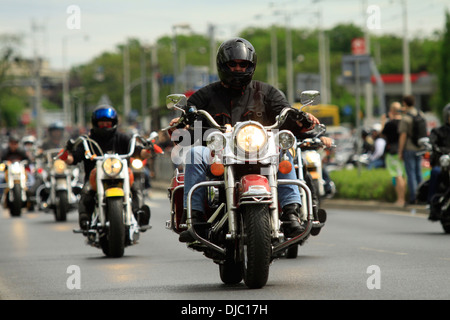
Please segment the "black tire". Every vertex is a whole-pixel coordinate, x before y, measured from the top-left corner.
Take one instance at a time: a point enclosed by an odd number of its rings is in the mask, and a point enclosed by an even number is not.
[[[109,227],[104,238],[101,242],[102,249],[104,254],[110,257],[114,257],[116,258],[124,256],[125,240],[125,227],[123,221],[123,198],[119,197],[112,197],[106,199],[106,218],[109,223]]]
[[[269,209],[267,205],[247,205],[243,210],[241,228],[241,238],[239,247],[242,264],[244,281],[247,286],[252,289],[262,288],[267,283],[272,252]]]
[[[66,221],[67,219],[67,214],[69,210],[69,205],[67,191],[63,190],[57,192],[56,197],[56,202],[54,210],[55,218],[56,221]]]
[[[20,185],[16,184],[17,185],[14,185],[13,189],[8,192],[13,192],[13,201],[9,202],[10,209],[10,213],[12,217],[19,217],[21,216],[22,204],[22,189]]]
[[[450,222],[448,221],[441,221],[442,226],[445,233],[448,234],[450,233]]]
[[[293,246],[292,246],[287,249],[286,250],[286,258],[289,259],[293,259],[297,258],[298,254],[298,251],[299,245],[295,245]]]
[[[242,274],[242,264],[238,262],[232,261],[233,262],[225,261],[224,263],[219,265],[220,277],[223,283],[228,285],[240,283],[243,279]]]

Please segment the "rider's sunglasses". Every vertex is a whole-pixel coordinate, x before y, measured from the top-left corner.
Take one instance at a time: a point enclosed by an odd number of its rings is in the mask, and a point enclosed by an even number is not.
[[[249,62],[247,61],[238,62],[234,61],[230,61],[228,62],[227,63],[228,67],[234,68],[235,67],[238,65],[242,68],[247,68],[249,66]]]
[[[112,128],[112,122],[110,121],[99,121],[98,126],[100,128]]]

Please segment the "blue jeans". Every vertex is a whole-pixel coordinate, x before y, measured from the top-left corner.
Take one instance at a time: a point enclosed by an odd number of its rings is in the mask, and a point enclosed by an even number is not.
[[[209,169],[210,161],[210,151],[208,148],[201,146],[195,146],[188,151],[185,165],[184,176],[184,209],[187,205],[187,196],[192,186],[200,182],[206,181],[207,173]],[[289,204],[298,203],[296,204],[301,204],[301,200],[298,186],[294,185],[280,185],[278,188],[278,195],[281,208]],[[198,189],[192,194],[191,205],[191,210],[204,211],[205,192],[203,187]],[[278,179],[291,179],[293,180],[298,179],[293,165],[293,169],[287,174],[278,173]],[[293,163],[292,156],[288,153],[291,163]]]
[[[437,191],[440,181],[441,170],[440,166],[434,166],[431,171],[430,175],[428,191],[427,203],[430,204],[431,202],[432,197],[436,194],[438,190]]]
[[[422,180],[421,163],[421,156],[416,154],[416,151],[404,150],[403,153],[404,164],[407,177],[407,181],[409,192],[409,201],[414,203],[415,199],[415,194],[418,186]]]

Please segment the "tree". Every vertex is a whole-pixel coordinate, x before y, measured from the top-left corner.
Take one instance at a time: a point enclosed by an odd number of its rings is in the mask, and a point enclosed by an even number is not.
[[[437,115],[442,116],[442,112],[440,112],[445,105],[450,102],[450,90],[449,92],[450,84],[450,15],[448,11],[446,11],[446,16],[445,29],[443,35],[440,51],[440,67],[438,72],[439,82],[439,101],[438,106],[436,106]]]

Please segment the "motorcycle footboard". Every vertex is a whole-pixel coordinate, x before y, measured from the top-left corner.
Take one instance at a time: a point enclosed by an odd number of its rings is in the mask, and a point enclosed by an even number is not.
[[[205,181],[194,185],[190,190],[187,197],[186,210],[187,219],[187,223],[188,229],[187,230],[194,239],[202,244],[218,253],[225,256],[225,249],[222,248],[202,237],[197,233],[191,222],[192,220],[192,216],[191,201],[193,192],[197,189],[201,187],[212,186],[219,186],[224,185],[224,181]]]

